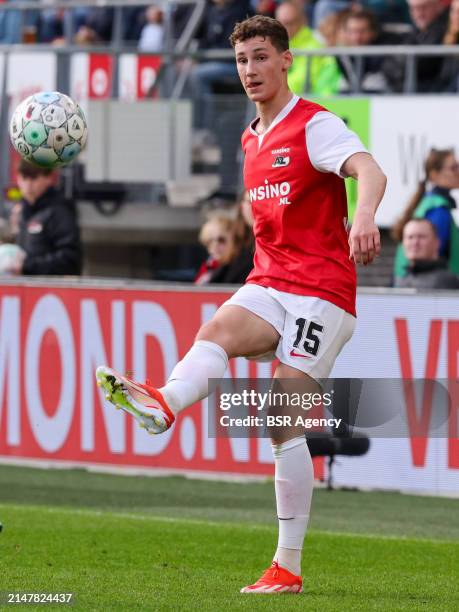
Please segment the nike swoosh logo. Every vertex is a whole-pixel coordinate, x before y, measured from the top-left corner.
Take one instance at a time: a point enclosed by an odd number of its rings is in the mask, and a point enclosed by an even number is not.
[[[308,359],[312,359],[312,357],[297,353],[295,353],[293,349],[292,351],[291,349],[290,356],[295,357],[300,357]]]

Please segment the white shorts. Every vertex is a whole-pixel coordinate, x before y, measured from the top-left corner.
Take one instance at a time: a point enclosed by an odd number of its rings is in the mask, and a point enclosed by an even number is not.
[[[356,320],[353,316],[337,306],[325,300],[316,297],[296,295],[253,284],[246,284],[221,306],[236,305],[243,307],[257,315],[272,325],[281,336],[276,350],[267,354],[250,358],[264,361],[278,358],[280,362],[300,370],[317,380],[328,378],[336,359],[344,345],[352,336]]]

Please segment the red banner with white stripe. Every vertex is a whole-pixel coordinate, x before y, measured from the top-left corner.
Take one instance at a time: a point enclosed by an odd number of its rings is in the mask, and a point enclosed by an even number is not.
[[[272,473],[272,459],[269,441],[260,439],[214,439],[207,436],[207,400],[182,412],[172,430],[159,436],[150,437],[124,413],[106,402],[95,383],[94,372],[97,365],[108,363],[122,372],[129,371],[139,380],[150,379],[154,385],[162,385],[175,364],[188,350],[201,324],[209,319],[229,294],[219,292],[211,293],[75,288],[51,288],[3,286],[0,305],[0,456],[82,463],[205,472],[260,475]],[[231,362],[230,375],[240,378],[270,376],[272,366],[238,359]],[[318,476],[322,473],[319,461]]]

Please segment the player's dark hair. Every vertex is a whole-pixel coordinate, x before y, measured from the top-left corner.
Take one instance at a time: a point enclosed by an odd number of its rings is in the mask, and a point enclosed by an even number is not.
[[[407,222],[412,219],[413,214],[425,193],[427,183],[431,178],[430,174],[434,171],[441,171],[446,160],[449,156],[454,155],[454,149],[446,149],[438,150],[433,148],[429,153],[424,164],[425,176],[424,180],[420,181],[417,189],[410,200],[405,210],[401,216],[396,222],[392,228],[391,233],[392,238],[398,242],[401,242],[403,235],[403,229]]]
[[[17,167],[17,173],[25,178],[30,178],[34,179],[40,176],[50,176],[54,170],[47,168],[37,166],[26,161],[21,159]]]
[[[287,30],[280,22],[273,18],[262,15],[256,15],[236,24],[232,33],[229,39],[233,49],[237,43],[245,41],[256,37],[269,38],[273,46],[280,52],[285,51],[289,49],[289,42]]]

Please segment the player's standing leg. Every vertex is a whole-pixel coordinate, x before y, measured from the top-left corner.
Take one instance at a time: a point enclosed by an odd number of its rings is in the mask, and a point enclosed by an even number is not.
[[[271,567],[267,569],[257,582],[240,590],[244,593],[266,593],[283,592],[298,593],[302,591],[301,565],[302,548],[309,518],[314,478],[313,467],[303,428],[293,426],[289,428],[280,427],[270,433],[275,465],[275,484],[276,502],[279,528],[278,543]],[[297,379],[303,392],[320,392],[320,387],[316,381],[302,372],[285,364],[281,364],[276,368],[275,380]],[[301,408],[297,408],[299,413],[291,412],[291,406],[289,412],[293,417],[292,421],[294,424],[296,416],[301,414]]]

